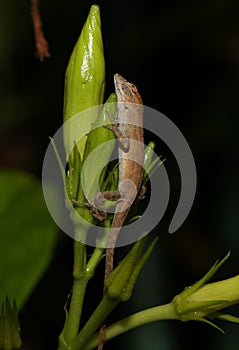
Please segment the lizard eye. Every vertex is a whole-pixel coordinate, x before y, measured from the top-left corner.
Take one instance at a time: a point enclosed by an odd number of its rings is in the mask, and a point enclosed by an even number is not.
[[[131,90],[134,94],[138,93],[138,91],[135,85],[131,83],[130,86],[131,86]]]

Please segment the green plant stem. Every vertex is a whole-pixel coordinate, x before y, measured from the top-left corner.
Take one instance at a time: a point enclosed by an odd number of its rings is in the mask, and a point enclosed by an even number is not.
[[[87,284],[92,275],[86,272],[86,246],[80,242],[74,240],[74,255],[73,278],[74,278],[72,292],[71,301],[68,315],[65,327],[64,328],[64,339],[67,344],[75,337],[79,330],[80,321],[81,317],[83,303]],[[77,224],[75,230],[84,230],[84,226],[80,228]]]
[[[90,279],[94,274],[95,269],[100,261],[104,252],[104,248],[98,248],[96,247],[92,255],[87,264],[86,263],[86,245],[74,240],[74,257],[73,276],[74,280],[73,283],[71,301],[64,328],[59,338],[59,343],[58,350],[68,349],[68,345],[77,334],[78,334],[80,325],[82,310],[87,284]],[[82,236],[87,234],[87,230],[81,225],[75,224],[75,232],[76,238],[79,233],[81,238]]]
[[[88,341],[91,336],[92,336],[109,314],[116,306],[120,301],[118,298],[112,299],[114,298],[109,298],[107,294],[105,294],[102,300],[94,312],[80,332],[69,345],[69,349],[72,350],[85,350],[85,345]]]
[[[175,311],[175,306],[171,303],[159,306],[148,309],[138,312],[119,321],[106,328],[105,337],[105,342],[119,335],[137,327],[153,322],[170,319],[178,319],[178,316]],[[98,344],[98,339],[99,335],[98,333],[91,337],[85,346],[83,350],[90,350],[96,348]],[[79,350],[80,347],[75,346],[70,349],[75,350]]]
[[[86,271],[91,274],[94,274],[95,269],[98,264],[102,258],[102,256],[104,252],[104,248],[100,248],[96,247],[91,257],[88,262],[86,267]]]

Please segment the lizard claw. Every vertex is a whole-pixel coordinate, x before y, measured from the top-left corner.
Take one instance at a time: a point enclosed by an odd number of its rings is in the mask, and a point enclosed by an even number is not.
[[[107,213],[103,210],[97,208],[92,204],[88,202],[81,202],[74,199],[72,199],[72,201],[75,206],[84,207],[88,208],[90,212],[92,215],[93,216],[100,221],[102,221],[106,219],[107,215]]]

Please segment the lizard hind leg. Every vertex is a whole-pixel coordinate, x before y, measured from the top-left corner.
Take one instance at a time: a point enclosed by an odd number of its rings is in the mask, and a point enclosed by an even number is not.
[[[105,220],[107,216],[107,212],[105,209],[105,202],[106,200],[113,201],[118,201],[120,197],[120,195],[119,191],[104,191],[106,192],[101,192],[97,193],[92,201],[92,203],[88,202],[80,202],[74,199],[72,201],[75,206],[82,206],[88,208],[90,212],[94,217],[100,221],[104,221]]]
[[[96,208],[92,203],[88,202],[81,202],[74,199],[72,199],[72,201],[74,205],[75,206],[88,208],[90,212],[92,215],[93,216],[100,221],[104,221],[106,219],[107,215],[107,213],[105,212],[103,204],[98,204]],[[98,208],[100,207],[98,206],[102,207],[102,210]]]
[[[97,193],[93,200],[93,204],[90,204],[86,205],[90,210],[91,214],[95,217],[100,221],[101,221],[105,220],[107,216],[107,212],[105,209],[105,204],[106,200],[113,201],[117,201],[120,197],[120,195],[119,191],[103,191],[105,192],[101,192]]]

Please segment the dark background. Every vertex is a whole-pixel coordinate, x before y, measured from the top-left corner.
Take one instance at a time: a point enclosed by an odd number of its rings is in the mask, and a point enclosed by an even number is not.
[[[115,317],[124,316],[136,310],[169,302],[175,294],[201,277],[218,258],[222,258],[228,251],[232,251],[231,258],[217,278],[225,278],[238,274],[239,232],[238,138],[239,64],[239,29],[238,4],[237,0],[181,1],[123,1],[100,2],[106,65],[106,96],[113,91],[113,74],[118,72],[137,85],[145,104],[163,113],[175,123],[187,139],[194,156],[197,168],[198,179],[196,199],[189,216],[179,231],[169,236],[167,229],[174,210],[180,189],[176,162],[167,148],[159,142],[157,152],[166,156],[166,164],[172,188],[171,206],[154,234],[159,234],[159,242],[137,285],[133,301],[122,306],[122,310],[116,310]],[[0,154],[2,167],[27,170],[41,179],[41,168],[44,154],[50,138],[62,123],[63,90],[65,68],[72,50],[82,28],[92,2],[88,1],[62,0],[40,1],[40,7],[45,33],[50,45],[51,57],[40,64],[35,55],[34,38],[30,14],[30,1],[0,0],[0,131],[1,135]],[[58,336],[63,323],[63,307],[71,287],[72,241],[62,233],[52,264],[20,315],[24,345],[23,349],[56,349]],[[239,336],[238,325],[218,323],[227,333],[222,335],[214,329],[204,324],[193,322],[187,324],[174,321],[167,321],[145,326],[130,332],[106,345],[104,349],[161,349],[165,350],[196,349],[238,349]],[[94,308],[101,294],[101,276],[90,282],[85,309],[85,319]],[[238,313],[238,308],[233,308],[234,313]]]

